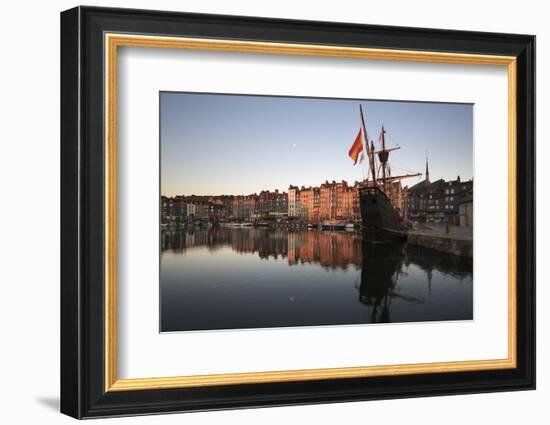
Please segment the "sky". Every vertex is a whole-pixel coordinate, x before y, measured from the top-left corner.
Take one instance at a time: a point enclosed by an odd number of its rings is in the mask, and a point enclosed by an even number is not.
[[[366,171],[364,164],[354,166],[348,152],[361,126],[359,103],[363,107],[368,137],[376,142],[383,124],[386,131],[386,148],[398,145],[402,148],[389,154],[392,175],[425,172],[426,152],[429,159],[430,180],[460,178],[466,180],[473,178],[473,108],[471,104],[464,104],[312,98],[160,92],[161,193],[166,196],[183,195],[212,195],[231,194],[236,195],[258,193],[262,190],[287,190],[289,185],[304,186],[318,186],[326,180],[355,182],[363,179]],[[402,184],[411,186],[425,177],[405,179]]]

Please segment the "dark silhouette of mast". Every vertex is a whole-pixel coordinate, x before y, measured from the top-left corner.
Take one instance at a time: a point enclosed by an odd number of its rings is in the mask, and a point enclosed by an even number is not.
[[[396,147],[386,148],[385,137],[386,132],[383,125],[381,132],[381,150],[375,151],[375,149],[372,141],[369,143],[363,111],[361,103],[359,104],[364,140],[364,148],[367,154],[369,162],[369,167],[371,171],[372,181],[372,187],[377,187],[381,185],[380,189],[384,192],[387,191],[389,183],[406,178],[420,176],[422,173],[408,174],[395,176],[391,176],[388,166],[389,153],[400,148],[399,146]],[[375,161],[375,155],[378,155],[379,167],[377,171]],[[380,174],[380,168],[382,176],[377,177],[377,174]]]
[[[360,109],[360,112],[363,129],[364,138],[366,150],[368,156],[370,169],[372,174],[373,185],[376,185],[376,174],[374,160],[374,156],[370,147],[369,146],[369,142],[364,118],[361,104],[359,105]]]
[[[386,180],[386,168],[388,156],[388,152],[386,151],[385,142],[385,132],[383,124],[382,127],[381,133],[382,141],[382,150],[381,154],[380,159],[385,159],[382,161],[382,173],[384,184]]]

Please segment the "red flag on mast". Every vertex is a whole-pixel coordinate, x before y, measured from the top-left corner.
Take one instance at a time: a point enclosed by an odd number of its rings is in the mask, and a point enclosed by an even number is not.
[[[354,161],[354,165],[356,165],[359,157],[359,154],[362,153],[363,146],[362,145],[362,131],[360,128],[357,136],[353,144],[348,153],[348,156]]]

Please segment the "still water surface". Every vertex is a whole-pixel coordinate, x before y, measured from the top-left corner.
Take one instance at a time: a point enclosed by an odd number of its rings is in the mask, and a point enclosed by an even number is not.
[[[471,320],[473,315],[472,260],[403,244],[372,244],[363,241],[359,233],[303,230],[212,227],[190,231],[161,231],[161,332],[176,331],[275,327],[459,320]]]

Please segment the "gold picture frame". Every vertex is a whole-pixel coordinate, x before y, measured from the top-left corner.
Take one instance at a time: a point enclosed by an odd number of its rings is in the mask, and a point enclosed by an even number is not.
[[[504,369],[516,367],[516,266],[515,262],[516,254],[516,134],[515,129],[516,107],[516,58],[511,56],[500,56],[454,53],[307,45],[207,39],[149,36],[106,33],[105,38],[105,64],[106,82],[105,91],[107,124],[105,133],[107,173],[105,192],[106,215],[105,252],[106,273],[105,278],[105,364],[105,391],[143,390],[293,381],[403,375],[423,373],[457,372]],[[508,225],[509,232],[508,249],[508,357],[503,359],[355,367],[277,371],[207,375],[118,379],[116,373],[116,175],[116,138],[117,52],[119,47],[137,47],[239,52],[254,53],[352,58],[360,60],[383,60],[495,66],[506,67],[508,75]]]

